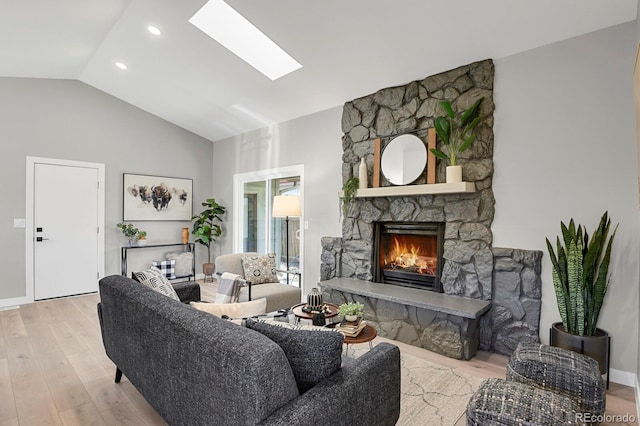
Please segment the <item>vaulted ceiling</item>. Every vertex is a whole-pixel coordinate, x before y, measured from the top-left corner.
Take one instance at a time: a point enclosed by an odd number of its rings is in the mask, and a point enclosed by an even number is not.
[[[337,106],[385,87],[399,85],[478,60],[503,57],[551,43],[636,19],[637,0],[479,0],[334,0],[312,1],[290,0],[231,0],[227,2],[302,64],[302,68],[273,82],[189,23],[189,19],[207,0],[6,0],[0,3],[0,76],[64,79],[77,79],[206,138],[214,141]],[[163,31],[160,37],[147,32],[147,25],[154,25]],[[125,63],[129,69],[120,71],[114,64],[117,60]]]

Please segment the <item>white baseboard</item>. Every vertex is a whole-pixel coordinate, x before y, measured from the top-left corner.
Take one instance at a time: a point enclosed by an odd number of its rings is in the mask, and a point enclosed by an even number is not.
[[[0,311],[6,311],[10,310],[19,309],[20,307],[20,305],[10,305],[12,306],[8,306],[0,307]]]
[[[627,386],[637,388],[637,376],[633,373],[628,372],[610,368],[610,381],[616,383]]]
[[[635,394],[636,406],[637,414],[636,412],[637,417],[635,418],[640,418],[640,382],[637,375],[635,377]]]
[[[27,297],[17,297],[19,298],[0,299],[0,310],[3,310],[4,308],[11,309],[18,307],[23,304],[34,303],[33,299],[31,299]]]

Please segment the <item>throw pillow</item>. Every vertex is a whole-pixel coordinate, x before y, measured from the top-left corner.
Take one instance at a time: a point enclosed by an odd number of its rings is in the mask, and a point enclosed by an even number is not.
[[[163,261],[152,261],[152,266],[158,268],[163,274],[167,279],[176,279],[175,270],[175,260],[165,260]]]
[[[342,360],[341,356],[343,346],[344,336],[338,332],[322,332],[307,330],[298,330],[249,319],[246,322],[246,327],[259,332],[277,343],[283,350],[288,360],[294,374],[298,388],[301,393],[305,392],[340,369]]]
[[[180,300],[171,284],[157,267],[151,267],[150,269],[138,272],[133,272],[134,279],[144,285],[156,291],[180,302]]]
[[[190,305],[196,309],[221,317],[225,315],[231,318],[245,318],[260,315],[264,315],[266,312],[266,308],[267,298],[262,298],[248,302],[220,304],[214,303],[190,302]]]
[[[269,253],[265,255],[246,255],[242,257],[242,265],[245,279],[253,284],[278,282],[275,267],[275,253]]]
[[[193,266],[193,254],[189,252],[170,252],[165,254],[165,259],[170,260],[175,260],[175,273],[176,277],[186,277],[190,275],[194,275]]]

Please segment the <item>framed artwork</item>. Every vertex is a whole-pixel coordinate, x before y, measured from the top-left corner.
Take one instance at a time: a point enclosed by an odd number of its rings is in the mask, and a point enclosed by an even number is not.
[[[123,221],[190,221],[193,215],[193,180],[191,179],[133,174],[124,173],[123,178]]]

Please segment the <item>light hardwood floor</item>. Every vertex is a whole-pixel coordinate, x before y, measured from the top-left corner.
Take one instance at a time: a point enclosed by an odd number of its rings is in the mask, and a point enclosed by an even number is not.
[[[120,384],[114,384],[115,366],[104,353],[96,311],[99,295],[93,294],[45,301],[22,306],[18,309],[0,311],[0,426],[23,425],[160,425],[166,424],[124,376]],[[478,377],[504,377],[507,357],[481,351],[472,361],[458,361],[421,349],[393,341],[401,350],[429,361],[457,368]],[[607,395],[607,414],[637,414],[633,389],[612,383]],[[203,300],[215,299],[215,284],[202,284]],[[465,425],[464,416],[456,425]],[[376,338],[381,341],[389,341],[382,338]]]

